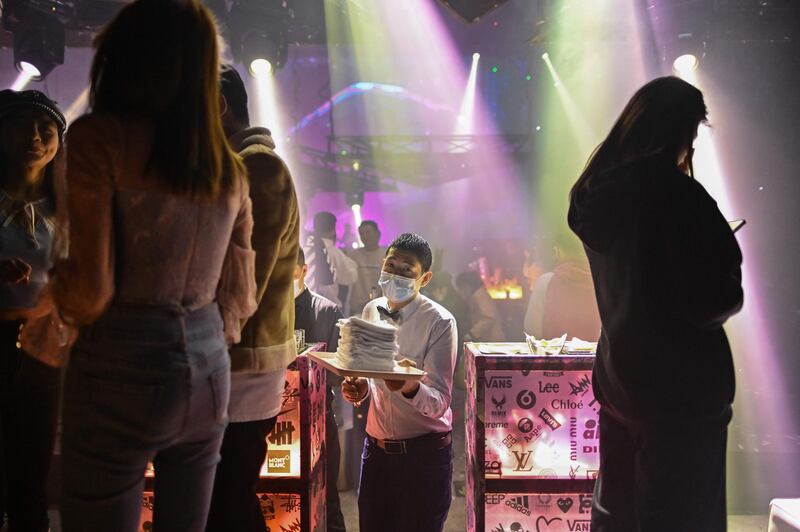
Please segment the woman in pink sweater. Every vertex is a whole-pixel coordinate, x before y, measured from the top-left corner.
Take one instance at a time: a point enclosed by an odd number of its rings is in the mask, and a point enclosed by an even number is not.
[[[134,531],[138,528],[145,469],[152,460],[156,473],[155,530],[196,531],[204,529],[221,440],[227,421],[230,364],[226,344],[237,339],[239,323],[255,311],[254,256],[250,243],[253,222],[244,167],[227,143],[220,120],[218,38],[213,18],[199,0],[138,0],[126,6],[95,40],[96,54],[91,73],[91,113],[77,120],[68,132],[67,186],[70,233],[69,258],[57,264],[51,293],[64,321],[80,328],[66,376],[64,402],[62,522],[65,531]]]

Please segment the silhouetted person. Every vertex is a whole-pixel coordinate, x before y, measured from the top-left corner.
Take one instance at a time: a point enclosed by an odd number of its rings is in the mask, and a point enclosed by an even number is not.
[[[561,237],[553,250],[556,264],[552,271],[540,275],[533,287],[524,321],[524,331],[538,338],[547,339],[558,337],[566,333],[569,338],[577,337],[583,340],[594,342],[598,340],[601,328],[589,263],[579,241],[572,235]]]
[[[322,211],[315,215],[313,221],[313,232],[307,239],[304,248],[308,270],[306,284],[316,292],[342,307],[344,306],[340,290],[341,286],[349,287],[356,282],[358,274],[358,265],[340,249],[336,247],[336,216],[330,212]]]
[[[294,283],[295,329],[304,330],[306,343],[326,342],[326,351],[335,353],[338,348],[339,332],[337,325],[338,320],[344,318],[342,311],[335,303],[315,293],[305,285],[307,270],[304,252],[300,248],[294,268]],[[344,532],[346,528],[342,514],[337,482],[339,474],[341,449],[333,405],[334,396],[333,387],[341,385],[341,378],[328,371],[326,378],[326,427],[325,434],[327,483],[326,484],[326,531],[331,532]]]
[[[251,242],[256,254],[255,271],[257,310],[243,327],[240,342],[229,349],[231,360],[231,387],[228,413],[229,419],[221,449],[221,460],[217,470],[206,532],[237,530],[243,532],[266,532],[267,528],[256,493],[261,469],[268,450],[267,437],[275,426],[281,407],[287,366],[295,360],[297,355],[294,328],[293,276],[299,245],[299,209],[292,177],[287,166],[275,152],[275,145],[269,130],[263,127],[252,127],[247,106],[248,96],[242,79],[232,65],[223,65],[220,82],[223,107],[222,120],[224,129],[232,148],[236,150],[247,168],[254,216],[254,224]]]
[[[56,434],[60,392],[60,370],[37,359],[19,345],[20,326],[29,320],[48,280],[48,272],[52,265],[55,231],[54,168],[66,122],[57,105],[40,91],[17,92],[9,89],[0,91],[0,529],[6,512],[10,530],[48,530],[46,485]]]
[[[463,337],[464,342],[502,342],[505,338],[500,314],[496,303],[490,296],[479,274],[473,271],[467,271],[459,274],[456,280],[456,285],[466,305],[468,320],[468,328]]]
[[[356,282],[351,286],[349,301],[349,314],[359,316],[367,303],[378,296],[380,292],[378,281],[387,248],[379,246],[381,234],[376,221],[366,220],[360,224],[358,231],[364,247],[348,250],[348,255],[357,265],[358,270]]]
[[[572,191],[568,223],[584,243],[593,274],[602,329],[593,375],[594,393],[602,407],[600,414],[600,473],[595,489],[592,523],[593,532],[725,531],[726,527],[725,484],[725,448],[734,390],[734,374],[731,353],[722,324],[742,307],[741,252],[726,221],[705,189],[691,176],[692,146],[699,125],[707,118],[701,91],[676,77],[664,77],[647,83],[632,97],[606,139],[594,153]]]

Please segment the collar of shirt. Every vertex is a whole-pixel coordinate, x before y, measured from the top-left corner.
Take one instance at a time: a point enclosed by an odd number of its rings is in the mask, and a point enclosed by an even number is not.
[[[393,320],[398,326],[409,319],[420,307],[422,303],[422,297],[417,293],[412,301],[398,311],[399,315],[397,319]],[[386,302],[382,305],[389,310],[388,301],[385,297],[381,298]]]

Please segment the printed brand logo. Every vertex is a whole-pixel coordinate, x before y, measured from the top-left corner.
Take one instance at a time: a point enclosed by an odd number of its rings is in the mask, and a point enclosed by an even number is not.
[[[273,445],[291,445],[293,441],[293,437],[292,435],[295,430],[294,424],[290,421],[281,421],[276,424],[268,439]]]
[[[492,376],[485,380],[486,388],[489,389],[508,389],[512,387],[512,376]]]
[[[522,452],[516,451],[512,451],[515,457],[517,464],[513,471],[519,472],[522,471],[532,471],[534,465],[531,463],[530,467],[527,467],[532,457],[533,451],[528,451]]]
[[[579,468],[580,470],[580,465],[574,467],[570,464],[570,471],[569,473],[570,479],[574,480],[576,478]]]
[[[485,428],[489,429],[508,428],[508,423],[506,422],[486,422],[485,424]]]
[[[503,439],[502,443],[509,449],[519,441],[511,434],[509,434]]]
[[[299,389],[295,387],[292,387],[288,381],[285,381],[284,389],[282,396],[282,408],[287,406],[288,403],[295,402],[300,396]]]
[[[579,497],[579,512],[582,514],[591,512],[592,504],[592,494],[580,494]]]
[[[539,414],[539,416],[550,429],[554,431],[561,427],[561,423],[549,412],[545,409],[543,407]]]
[[[568,525],[569,531],[577,531],[584,532],[582,531],[591,532],[591,520],[587,519],[580,519],[578,520],[567,521]]]
[[[552,377],[550,378],[557,377],[561,377],[565,374],[564,373],[563,371],[544,371],[543,374],[544,377]]]
[[[586,394],[589,390],[591,386],[591,380],[587,375],[583,375],[578,381],[574,383],[570,383],[571,390],[570,394],[582,396]]]
[[[583,435],[584,440],[599,440],[599,430],[597,426],[597,421],[590,419],[585,422],[585,428]],[[586,454],[598,453],[599,449],[598,445],[587,445],[585,441],[581,451]]]
[[[505,504],[511,508],[527,516],[531,515],[529,504],[529,496],[518,496],[507,500]]]
[[[302,530],[300,521],[297,517],[286,527],[280,524],[281,528],[280,532],[300,532]]]
[[[301,503],[300,495],[292,494],[287,495],[282,495],[281,498],[283,501],[280,505],[285,511],[289,513],[297,511],[300,509],[300,501]]]
[[[521,432],[525,434],[530,433],[533,429],[534,425],[533,421],[529,418],[522,418],[518,423],[518,428]]]
[[[558,410],[579,410],[583,409],[584,405],[583,400],[561,399],[553,399],[550,404],[551,408]]]
[[[487,493],[485,496],[485,503],[491,505],[496,505],[502,503],[505,498],[504,494]]]
[[[533,391],[529,390],[523,390],[518,393],[516,400],[517,404],[520,408],[526,409],[530,409],[534,407],[536,403],[536,396]]]
[[[496,460],[492,460],[490,461],[485,461],[485,474],[489,474],[500,475],[502,470],[502,466],[500,461]]]
[[[271,473],[291,473],[291,451],[287,450],[267,450],[267,459],[268,471]]]
[[[498,524],[498,526],[491,531],[493,532],[532,532],[524,528],[521,524],[517,522],[513,522],[507,530],[502,524]]]
[[[574,503],[573,499],[568,497],[564,497],[566,498],[561,498],[557,499],[557,505],[562,512],[566,513],[570,510]]]
[[[506,400],[505,395],[501,395],[500,398],[496,398],[492,394],[491,399],[491,400],[493,404],[496,409],[503,409],[506,402]]]
[[[262,514],[267,521],[276,519],[276,515],[274,503],[268,494],[261,494],[259,497],[259,501],[262,513]]]
[[[538,391],[541,393],[548,393],[552,394],[560,392],[560,387],[559,383],[545,383],[541,381],[538,384]]]
[[[504,418],[506,414],[505,407],[506,401],[506,397],[503,393],[496,397],[493,393],[490,398],[493,406],[491,413],[492,417],[497,417]]]
[[[563,520],[557,516],[548,520],[545,516],[538,516],[536,523],[536,532],[547,532],[551,530],[558,530],[560,527],[555,526],[551,529],[550,525],[557,522],[561,522]]]

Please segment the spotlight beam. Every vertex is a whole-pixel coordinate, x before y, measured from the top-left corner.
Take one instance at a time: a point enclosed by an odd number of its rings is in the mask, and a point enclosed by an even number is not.
[[[21,71],[18,75],[16,79],[10,88],[15,91],[21,91],[26,87],[33,77],[30,73],[25,71]]]
[[[469,75],[460,106],[455,131],[456,134],[470,134],[474,133],[474,124],[476,85],[476,81],[480,54],[476,52],[472,56],[472,61]]]
[[[582,151],[587,153],[591,151],[594,140],[598,137],[593,133],[593,129],[577,105],[562,81],[550,58],[549,53],[545,52],[542,57],[553,79],[556,90],[567,114],[570,125]]]

